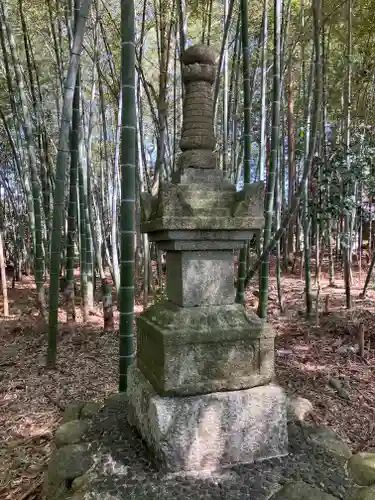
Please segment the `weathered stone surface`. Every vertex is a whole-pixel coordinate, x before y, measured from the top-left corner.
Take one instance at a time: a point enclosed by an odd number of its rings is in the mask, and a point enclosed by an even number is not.
[[[83,407],[86,404],[83,402],[77,402],[79,403],[74,403],[68,404],[64,411],[62,421],[63,424],[72,420],[76,420],[80,418],[81,411]]]
[[[255,217],[261,218],[263,215],[263,206],[264,202],[265,188],[264,183],[260,182],[249,184],[250,185],[245,185],[242,191],[237,192],[235,202],[233,206],[232,215],[235,217],[252,215],[250,216]]]
[[[90,418],[95,415],[99,412],[103,405],[102,403],[95,401],[89,401],[82,409],[81,414],[81,418]]]
[[[195,118],[201,118],[202,120],[209,121],[213,124],[213,109],[212,102],[208,103],[205,97],[199,99],[186,97],[184,100],[183,108],[186,117],[187,123],[191,123]],[[185,118],[183,123],[185,123]]]
[[[73,493],[74,494],[70,496],[68,500],[86,500],[87,496],[87,493],[84,491],[77,491]]]
[[[169,246],[175,242],[179,242],[183,241],[185,245],[189,243],[189,247],[184,248],[184,250],[195,250],[196,243],[198,244],[207,242],[230,243],[229,247],[224,245],[223,249],[232,249],[231,245],[235,244],[237,249],[242,248],[247,240],[253,235],[253,230],[242,230],[238,231],[222,230],[213,231],[207,230],[202,231],[198,230],[164,230],[153,233],[150,233],[150,241],[153,241],[157,243],[159,248],[164,249],[174,250],[174,248]]]
[[[130,406],[132,407],[130,423],[136,426],[143,438],[156,455],[169,470],[203,470],[236,463],[249,463],[259,459],[285,455],[287,451],[286,398],[282,389],[275,385],[271,385],[240,391],[213,393],[201,396],[177,398],[160,397],[136,366],[132,366],[128,373],[128,390]]]
[[[193,395],[224,390],[238,390],[269,383],[274,376],[274,339],[275,333],[272,328],[261,320],[252,312],[248,312],[239,304],[221,306],[182,308],[166,300],[154,305],[137,318],[137,360],[138,366],[160,395]]]
[[[209,65],[191,64],[193,65],[186,66],[182,68],[182,76],[186,85],[190,82],[206,81],[208,84],[212,85],[215,80],[215,73],[216,75],[215,67]]]
[[[208,150],[199,150],[185,151],[179,156],[178,163],[180,169],[191,168],[214,169],[216,165],[216,155],[209,148]]]
[[[263,199],[264,188],[261,183],[246,188],[247,194],[236,194],[234,187],[225,183],[220,190],[215,186],[210,186],[208,177],[203,188],[202,183],[198,185],[170,184],[161,183],[157,200],[155,202],[152,197],[143,196],[143,221],[141,227],[142,231],[173,230],[209,230],[213,231],[222,230],[259,230],[264,226]],[[204,191],[204,196],[199,195]]]
[[[342,382],[338,379],[333,377],[329,377],[328,382],[330,386],[337,390],[341,389],[342,385]]]
[[[234,260],[233,251],[205,251],[203,252],[184,251],[180,252],[167,252],[167,297],[174,303],[182,307],[195,307],[199,306],[229,304],[234,303]]]
[[[337,500],[337,497],[335,497],[322,491],[319,489],[301,481],[287,483],[282,489],[272,496],[270,500]]]
[[[347,400],[348,402],[351,398],[349,391],[343,387],[338,390],[338,394],[341,398]]]
[[[356,454],[351,457],[348,463],[348,469],[351,476],[356,483],[363,486],[369,486],[375,484],[375,452],[361,452]]]
[[[203,164],[184,168],[181,172],[181,165],[178,171],[172,173],[172,183],[181,185],[182,186],[186,186],[191,189],[197,189],[210,188],[213,190],[222,192],[225,191],[237,192],[235,186],[225,179],[222,170],[207,168],[202,159],[202,163]],[[209,152],[201,149],[196,151],[191,151],[183,152],[180,156],[181,159],[193,155],[196,160]],[[212,150],[210,154],[214,154]]]
[[[316,427],[309,427],[309,440],[312,442],[317,444],[325,449],[329,453],[345,461],[349,459],[352,455],[351,450],[342,438],[330,428],[325,426],[320,426]]]
[[[214,50],[210,47],[204,44],[196,44],[191,46],[185,50],[182,56],[182,60],[183,64],[188,65],[197,63],[202,64],[207,64],[214,65],[216,62],[216,54]]]
[[[147,221],[149,220],[151,216],[155,214],[158,206],[158,197],[156,196],[152,196],[150,193],[146,192],[142,192],[141,195],[141,220],[143,221]]]
[[[82,420],[72,420],[61,425],[56,431],[54,440],[57,447],[73,444],[79,443],[90,425],[86,421]]]
[[[288,397],[287,401],[287,405],[288,421],[297,421],[301,422],[305,421],[308,416],[313,412],[313,406],[311,402],[307,399],[299,396],[295,397]]]
[[[362,487],[356,485],[349,489],[345,497],[345,500],[358,500],[358,497],[363,489],[365,489],[366,488]]]
[[[181,133],[180,146],[181,151],[198,150],[213,150],[216,143],[213,124],[213,97],[211,88],[215,78],[216,69],[214,64],[205,61],[212,61],[212,55],[211,51],[205,52],[206,48],[198,46],[196,50],[193,46],[192,53],[186,57],[182,70],[182,77],[186,87],[186,95],[184,99],[183,108],[184,121]],[[201,108],[201,115],[206,119],[198,124],[192,125],[188,120],[195,115]]]
[[[90,454],[88,445],[79,444],[70,445],[64,446],[56,450],[51,456],[46,474],[44,486],[45,492],[48,498],[54,498],[56,494],[60,489],[73,481],[76,477],[84,475],[90,468],[93,464],[93,460]]]
[[[57,485],[49,485],[47,488],[47,485],[45,481],[44,488],[44,493],[46,496],[46,500],[64,500],[69,497],[70,497],[70,491],[67,487],[65,483],[66,482],[55,484]]]
[[[116,393],[110,394],[104,401],[103,405],[106,407],[117,407],[128,403],[128,397],[126,392],[118,392]]]
[[[186,251],[221,250],[238,250],[245,246],[245,241],[233,240],[214,241],[206,240],[199,241],[183,240],[176,240],[172,241],[164,241],[160,244],[157,245],[161,248],[162,246],[164,250],[175,251]]]
[[[187,136],[184,134],[180,141],[180,147],[182,151],[193,149],[213,149],[216,144],[216,140],[212,135],[210,136],[206,134],[204,135],[189,135]]]
[[[72,491],[79,491],[85,490],[87,489],[89,485],[95,477],[96,476],[92,473],[89,472],[81,476],[76,477],[73,481],[71,487]]]
[[[261,229],[264,225],[264,216],[260,217],[251,215],[242,217],[223,216],[219,217],[213,213],[210,215],[197,215],[193,217],[183,216],[161,216],[143,223],[141,227],[142,232],[151,232],[169,230],[200,230],[204,231],[211,230],[213,231],[224,230],[232,231],[237,230],[247,230],[252,231]]]
[[[345,500],[375,500],[375,486],[370,486],[366,487],[357,487],[353,488],[351,492],[345,498]]]

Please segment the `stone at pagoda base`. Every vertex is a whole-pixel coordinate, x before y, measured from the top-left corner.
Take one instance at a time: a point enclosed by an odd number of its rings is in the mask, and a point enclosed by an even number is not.
[[[158,395],[139,369],[134,365],[128,370],[129,423],[136,428],[161,465],[171,471],[193,471],[208,470],[241,463],[250,463],[259,460],[287,455],[288,442],[287,433],[286,398],[283,389],[274,384],[238,391],[222,392],[186,397],[163,397]]]
[[[202,307],[181,307],[169,301],[160,301],[149,308],[137,318],[137,359],[138,367],[153,386],[158,394],[165,396],[186,396],[223,391],[241,390],[268,384],[274,379],[274,329],[250,311],[246,311],[242,304]]]

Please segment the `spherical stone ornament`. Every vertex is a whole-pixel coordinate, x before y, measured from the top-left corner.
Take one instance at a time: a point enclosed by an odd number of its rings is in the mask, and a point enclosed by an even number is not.
[[[215,80],[216,71],[214,66],[195,64],[183,67],[182,72],[182,78],[185,84],[192,82],[204,81],[212,84]]]
[[[215,65],[216,59],[216,53],[211,47],[204,44],[197,44],[193,45],[186,49],[182,56],[182,61],[184,65],[188,65],[196,63],[201,64]]]

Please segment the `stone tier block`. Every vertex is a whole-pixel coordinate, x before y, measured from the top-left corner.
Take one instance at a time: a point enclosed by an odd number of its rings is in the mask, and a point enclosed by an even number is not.
[[[252,230],[241,230],[237,231],[231,230],[222,230],[212,231],[208,230],[162,230],[153,232],[149,234],[150,241],[158,242],[159,247],[168,250],[202,250],[204,245],[216,243],[221,246],[217,249],[239,249],[243,247],[247,240],[251,238],[253,234],[257,232],[256,229]],[[206,249],[216,249],[211,247]]]
[[[215,170],[206,169],[203,173],[199,172],[192,175],[198,181],[200,176],[205,177],[206,182],[195,182],[190,184],[161,183],[158,197],[153,197],[145,192],[142,197],[142,218],[141,231],[149,233],[165,230],[206,230],[211,231],[230,230],[234,231],[245,230],[260,230],[264,224],[263,202],[264,198],[264,185],[260,183],[250,185],[240,192],[236,192],[234,186],[221,181]],[[191,171],[185,173],[191,175]]]
[[[243,463],[251,463],[257,460],[285,456],[287,452],[286,398],[283,389],[273,384],[245,390],[225,392],[218,392],[200,396],[171,398],[159,396],[137,366],[133,365],[128,371],[129,421],[139,432],[156,457],[167,470],[176,471],[197,471],[215,469],[219,467]]]
[[[137,318],[137,365],[160,395],[173,395],[182,396],[202,394],[211,392],[246,389],[271,382],[274,375],[274,330],[254,314],[246,311],[241,304],[187,308],[180,307],[169,300],[154,305]]]
[[[221,250],[217,251],[167,251],[167,295],[170,301],[182,307],[192,307],[212,305],[226,305],[234,303],[234,259],[233,251],[228,251]]]
[[[207,165],[210,156],[216,157],[215,153],[208,150],[198,150],[194,151],[186,151],[179,156],[179,163],[181,159],[182,164],[179,164],[180,169],[172,173],[172,184],[179,184],[198,188],[200,184],[201,189],[212,189],[220,191],[229,191],[236,192],[236,187],[227,180],[225,180],[222,171]],[[193,158],[194,161],[194,165],[188,166],[189,161]]]
[[[264,218],[250,215],[246,216],[239,216],[236,218],[229,216],[218,217],[213,215],[208,217],[206,214],[195,215],[194,219],[191,217],[167,215],[159,217],[149,221],[141,223],[141,231],[147,233],[152,233],[158,231],[168,230],[172,231],[185,230],[199,230],[206,231],[210,230],[215,231],[232,231],[232,232],[244,229],[245,227],[252,228],[256,231],[263,227],[264,222]]]

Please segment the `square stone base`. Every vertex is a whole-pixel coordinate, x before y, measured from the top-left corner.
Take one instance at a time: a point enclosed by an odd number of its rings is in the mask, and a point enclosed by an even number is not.
[[[251,463],[257,460],[287,455],[288,444],[287,431],[286,397],[282,388],[273,384],[239,391],[221,392],[189,397],[163,397],[158,395],[139,369],[134,364],[128,371],[129,423],[136,428],[155,456],[170,471],[195,471],[204,470],[242,463]]]

